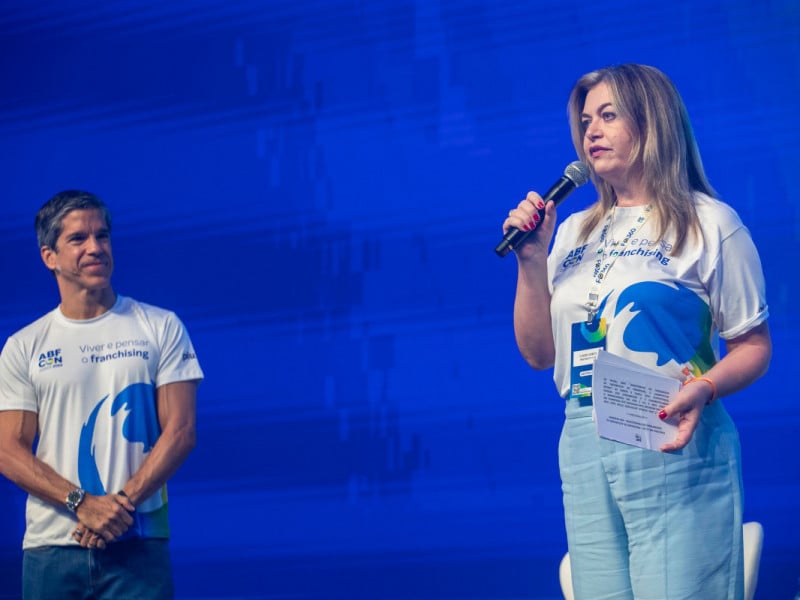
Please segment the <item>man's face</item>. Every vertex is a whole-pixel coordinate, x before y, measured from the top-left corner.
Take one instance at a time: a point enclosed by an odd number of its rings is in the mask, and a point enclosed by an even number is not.
[[[62,230],[55,244],[55,250],[45,247],[41,249],[42,258],[48,268],[54,272],[62,292],[78,292],[86,290],[99,290],[108,287],[113,269],[113,260],[109,230],[101,212],[96,209],[72,210],[62,220]]]

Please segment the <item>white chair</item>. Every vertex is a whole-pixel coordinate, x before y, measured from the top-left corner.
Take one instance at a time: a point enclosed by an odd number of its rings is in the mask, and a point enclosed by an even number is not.
[[[563,557],[560,563],[559,570],[559,577],[562,593],[565,600],[574,600],[574,596],[572,584],[571,567],[568,551]]]
[[[758,522],[752,521],[743,524],[744,577],[744,600],[752,600],[756,589],[763,543],[763,526]],[[568,552],[562,558],[559,568],[559,578],[561,587],[565,600],[574,600],[571,575],[571,567]]]
[[[758,578],[763,542],[764,533],[762,525],[758,522],[752,521],[743,524],[744,573],[745,600],[753,600]]]

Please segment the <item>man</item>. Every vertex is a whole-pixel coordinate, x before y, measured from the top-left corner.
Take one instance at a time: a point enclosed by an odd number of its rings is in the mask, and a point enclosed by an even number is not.
[[[69,190],[55,195],[38,211],[35,222],[42,260],[55,277],[61,300],[58,307],[9,338],[0,356],[0,472],[28,493],[23,551],[23,599],[171,599],[173,588],[169,556],[166,483],[195,446],[196,388],[203,375],[186,329],[174,313],[115,294],[112,285],[111,219],[106,205],[91,193]]]

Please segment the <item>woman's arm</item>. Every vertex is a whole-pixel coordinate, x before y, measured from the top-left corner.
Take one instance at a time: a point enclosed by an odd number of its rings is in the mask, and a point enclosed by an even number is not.
[[[683,448],[690,440],[697,426],[702,410],[716,392],[717,397],[723,397],[744,389],[766,373],[772,354],[772,345],[767,322],[763,322],[749,331],[735,338],[726,341],[727,354],[702,376],[714,382],[714,386],[705,381],[699,379],[684,386],[674,401],[667,405],[659,415],[663,419],[676,416],[679,420],[678,435],[674,441],[661,447],[661,451],[674,451]]]
[[[544,206],[542,198],[534,192],[529,192],[526,198],[509,215],[503,225],[504,233],[511,227],[523,229],[537,229],[524,245],[514,249],[518,264],[518,276],[514,308],[514,331],[519,350],[530,366],[540,370],[552,367],[555,360],[555,351],[550,310],[550,296],[547,268],[548,247],[553,236],[556,219],[556,210],[552,201],[547,204],[544,219],[539,223],[534,222],[534,216],[537,212],[537,207]]]

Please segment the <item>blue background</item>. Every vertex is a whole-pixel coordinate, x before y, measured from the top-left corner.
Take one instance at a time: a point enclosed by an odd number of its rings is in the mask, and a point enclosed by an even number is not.
[[[758,599],[792,598],[800,571],[800,454],[797,450],[797,353],[792,350],[790,311],[797,315],[800,205],[792,178],[799,171],[800,5],[796,0],[620,2],[457,0],[208,0],[154,1],[5,0],[0,8],[0,162],[2,174],[0,337],[6,337],[57,304],[57,289],[39,259],[31,220],[39,206],[61,188],[89,188],[113,208],[117,292],[175,310],[188,326],[207,376],[199,395],[199,446],[170,484],[176,581],[179,598],[404,599],[539,599],[559,597],[557,567],[565,548],[556,452],[563,408],[548,372],[534,373],[516,352],[511,320],[516,264],[493,254],[505,214],[530,189],[545,190],[574,158],[566,120],[566,98],[577,76],[609,63],[642,62],[665,69],[681,90],[693,120],[710,180],[751,229],[766,271],[775,353],[769,375],[726,403],[741,429],[747,520],[761,520],[766,532]],[[24,495],[0,477],[0,598],[18,596]],[[562,205],[560,218],[594,201],[594,190],[585,185]]]

